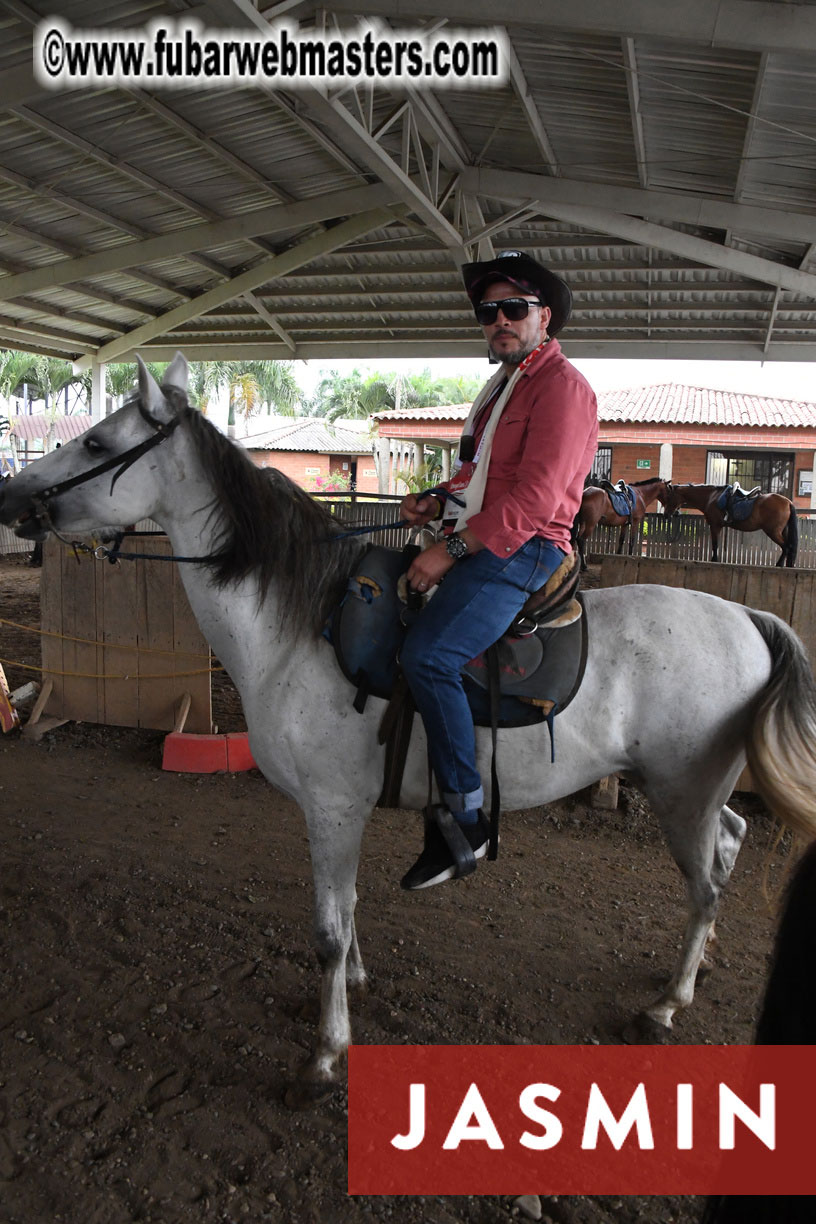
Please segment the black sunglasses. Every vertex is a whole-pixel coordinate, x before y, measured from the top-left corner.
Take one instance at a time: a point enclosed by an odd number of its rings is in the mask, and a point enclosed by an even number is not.
[[[482,302],[475,307],[475,316],[479,324],[485,326],[495,323],[500,307],[506,319],[510,321],[519,321],[527,317],[530,307],[541,307],[543,303],[532,301],[518,297],[510,297],[502,300]]]

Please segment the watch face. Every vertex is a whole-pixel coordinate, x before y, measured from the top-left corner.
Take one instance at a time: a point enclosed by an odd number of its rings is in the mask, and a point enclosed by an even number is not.
[[[447,550],[450,556],[457,560],[462,558],[468,553],[467,544],[462,538],[457,535],[453,535],[448,538],[446,544]]]

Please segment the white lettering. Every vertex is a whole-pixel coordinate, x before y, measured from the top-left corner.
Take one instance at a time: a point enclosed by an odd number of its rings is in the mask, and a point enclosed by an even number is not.
[[[463,1139],[484,1141],[491,1149],[502,1150],[504,1145],[481,1095],[475,1083],[471,1083],[443,1145],[444,1150],[456,1149]],[[471,1125],[471,1119],[475,1119],[475,1124]]]
[[[537,1104],[539,1097],[554,1102],[561,1094],[561,1090],[545,1083],[534,1083],[526,1086],[522,1091],[519,1098],[519,1105],[524,1116],[544,1127],[544,1133],[539,1135],[526,1131],[520,1137],[520,1144],[533,1150],[548,1150],[557,1145],[563,1136],[563,1127],[559,1119],[552,1113]]]
[[[693,1146],[693,1085],[689,1083],[678,1083],[677,1088],[677,1150],[691,1150]]]
[[[759,1113],[754,1112],[724,1083],[719,1084],[719,1145],[721,1150],[733,1150],[735,1146],[735,1120],[737,1116],[768,1149],[775,1150],[775,1085],[771,1083],[760,1084],[760,1104]]]
[[[411,1150],[417,1147],[423,1141],[425,1132],[425,1083],[412,1083],[409,1088],[409,1130],[407,1134],[397,1134],[390,1141],[393,1146],[400,1150]]]
[[[616,1119],[597,1083],[593,1083],[590,1092],[582,1141],[582,1149],[596,1149],[600,1126],[603,1126],[616,1150],[620,1150],[630,1130],[635,1126],[637,1130],[638,1144],[641,1149],[654,1149],[654,1143],[644,1083],[640,1083],[635,1090],[621,1118]]]

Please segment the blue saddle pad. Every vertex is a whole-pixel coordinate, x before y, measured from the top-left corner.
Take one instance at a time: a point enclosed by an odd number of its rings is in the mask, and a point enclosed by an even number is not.
[[[615,491],[610,488],[606,490],[615,513],[623,517],[628,517],[633,511],[635,504],[635,493],[631,486],[627,485],[625,494],[619,491]]]
[[[375,545],[364,555],[350,579],[346,595],[333,617],[326,635],[332,643],[345,676],[358,687],[358,697],[375,696],[389,699],[398,673],[397,655],[408,626],[415,615],[398,596],[397,582],[412,560],[398,551]],[[558,711],[568,703],[580,683],[586,651],[585,617],[563,629],[539,630],[536,635],[515,641],[502,638],[500,649],[501,698],[498,725],[517,726],[541,721],[544,715],[539,707],[519,699],[523,696],[553,700]],[[476,725],[491,725],[485,668],[481,657],[469,664],[465,676],[465,688]]]
[[[732,497],[733,485],[727,485],[717,500],[716,504],[719,509],[725,513],[732,522],[743,522],[750,516],[756,503],[756,498],[747,496],[741,492]]]

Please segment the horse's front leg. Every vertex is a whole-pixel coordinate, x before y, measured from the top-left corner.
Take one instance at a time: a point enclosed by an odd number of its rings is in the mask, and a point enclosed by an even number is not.
[[[321,969],[320,1013],[317,1040],[314,1052],[299,1071],[298,1082],[287,1094],[288,1104],[302,1106],[319,1098],[338,1081],[351,1037],[347,992],[347,985],[361,990],[365,984],[365,975],[357,944],[354,925],[355,887],[362,835],[368,811],[355,806],[339,810],[333,805],[308,809],[306,813],[314,883],[315,946]]]
[[[712,562],[718,561],[718,551],[719,529],[712,524],[710,527],[710,531],[712,548],[712,554],[711,558]]]

